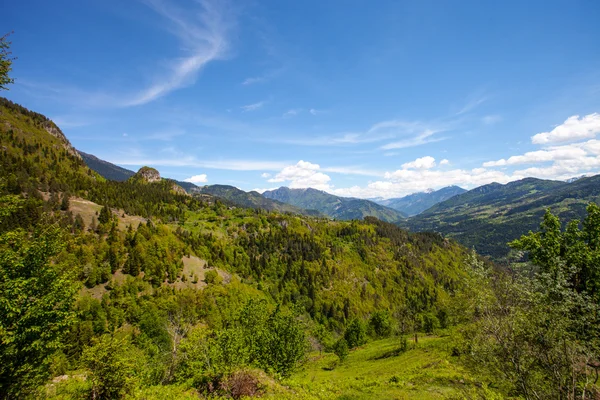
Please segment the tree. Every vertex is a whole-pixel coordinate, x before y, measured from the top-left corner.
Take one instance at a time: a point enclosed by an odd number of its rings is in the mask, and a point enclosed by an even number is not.
[[[364,323],[355,317],[349,324],[346,329],[344,336],[346,342],[349,348],[354,348],[363,345],[367,341],[366,333],[366,329]]]
[[[12,63],[15,58],[11,57],[12,52],[9,51],[11,43],[8,39],[8,37],[12,32],[0,37],[0,90],[7,90],[6,85],[14,83],[14,79],[9,77],[9,74],[12,69]]]
[[[106,204],[105,206],[103,206],[98,217],[98,222],[101,224],[105,224],[109,222],[112,218],[112,213],[110,209]]]
[[[477,320],[474,326],[465,328],[466,347],[465,351],[478,367],[486,366],[511,385],[515,393],[527,399],[591,399],[600,346],[600,326],[595,277],[598,269],[596,251],[597,233],[600,228],[600,211],[597,205],[591,204],[588,208],[588,215],[584,223],[584,231],[579,231],[579,221],[571,221],[563,232],[559,219],[548,210],[540,226],[540,231],[523,236],[509,244],[515,248],[527,251],[533,268],[522,269],[517,265],[513,265],[513,273],[479,274],[481,288],[477,297]]]
[[[21,230],[11,231],[0,235],[0,398],[16,398],[21,397],[47,377],[49,359],[62,345],[61,340],[65,332],[74,320],[75,315],[72,309],[77,287],[64,264],[53,262],[53,257],[60,252],[64,244],[64,238],[58,226],[48,221],[43,221],[47,225],[29,234]],[[20,207],[18,200],[13,196],[0,196],[0,220]]]
[[[83,365],[88,369],[90,373],[88,377],[91,383],[91,398],[95,400],[110,399],[118,399],[122,398],[131,391],[135,383],[134,373],[136,364],[136,358],[135,349],[128,343],[127,339],[120,339],[110,335],[104,335],[100,339],[96,340],[95,344],[86,348],[83,352],[81,359]]]
[[[381,338],[387,337],[391,334],[392,326],[391,319],[390,315],[388,311],[375,311],[371,316],[369,323],[372,330],[375,336]]]
[[[338,357],[341,362],[345,361],[349,353],[349,349],[346,341],[342,336],[334,345],[334,349],[333,347],[334,352]]]

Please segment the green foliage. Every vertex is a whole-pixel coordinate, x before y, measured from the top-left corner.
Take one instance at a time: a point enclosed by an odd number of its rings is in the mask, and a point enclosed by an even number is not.
[[[219,284],[222,282],[222,278],[218,273],[218,272],[214,270],[210,270],[205,272],[205,276],[204,279],[205,283],[210,284]]]
[[[60,348],[63,332],[72,324],[74,316],[71,308],[77,288],[66,270],[65,265],[52,259],[60,252],[62,245],[61,230],[56,226],[51,225],[28,234],[21,230],[9,232],[0,235],[0,394],[9,397],[19,397],[46,378],[51,354]]]
[[[105,205],[106,206],[103,206],[98,217],[98,222],[101,224],[106,224],[112,220],[112,213],[109,207]]]
[[[350,322],[346,328],[344,335],[345,340],[349,347],[350,348],[354,348],[363,345],[367,340],[367,334],[365,325],[359,318],[353,318]]]
[[[348,356],[349,352],[349,349],[348,344],[344,337],[342,337],[334,344],[333,349],[336,356],[338,356],[339,360],[342,362],[346,360]]]
[[[6,34],[0,38],[0,90],[7,90],[6,85],[14,83],[14,79],[10,78],[9,74],[12,69],[12,63],[14,59],[11,57],[11,53],[9,50],[11,44],[8,40],[8,36],[11,34]]]
[[[424,331],[429,334],[433,333],[435,329],[439,327],[439,323],[438,319],[434,314],[430,313],[425,313],[422,317],[422,326]]]
[[[372,314],[369,321],[369,325],[373,332],[375,337],[382,338],[388,337],[392,331],[392,320],[390,314],[386,309],[381,311],[377,311]]]
[[[128,343],[126,339],[119,339],[113,336],[108,335],[104,335],[97,340],[92,346],[86,348],[83,352],[81,359],[82,365],[89,370],[88,378],[91,384],[91,390],[90,397],[93,399],[120,399],[125,397],[132,390],[136,383],[134,374],[136,363],[136,352]]]
[[[589,206],[584,231],[580,233],[577,222],[569,223],[565,231],[561,231],[560,220],[548,211],[541,224],[539,232],[529,234],[510,244],[515,247],[527,251],[535,268],[519,270],[512,277],[506,274],[478,273],[473,276],[480,286],[477,298],[478,308],[476,324],[464,329],[465,346],[463,350],[475,365],[487,367],[493,373],[503,377],[503,383],[511,385],[511,390],[526,398],[563,398],[576,399],[585,398],[595,391],[592,378],[594,373],[592,360],[597,359],[600,346],[600,336],[598,315],[600,311],[596,297],[596,282],[588,276],[594,276],[597,266],[592,262],[595,249],[595,238],[590,237],[589,232],[595,232],[598,227],[598,207],[593,204]]]

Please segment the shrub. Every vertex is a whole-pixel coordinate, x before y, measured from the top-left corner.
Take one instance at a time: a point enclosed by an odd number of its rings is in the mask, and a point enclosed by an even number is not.
[[[349,324],[346,329],[344,336],[346,342],[349,348],[354,348],[364,344],[367,338],[365,325],[360,320],[355,318]]]
[[[349,353],[349,350],[348,345],[345,339],[344,338],[340,338],[334,345],[334,353],[337,355],[341,362],[345,361]]]
[[[377,311],[372,314],[369,323],[375,337],[383,338],[387,337],[391,334],[392,328],[392,323],[388,310],[384,311]]]

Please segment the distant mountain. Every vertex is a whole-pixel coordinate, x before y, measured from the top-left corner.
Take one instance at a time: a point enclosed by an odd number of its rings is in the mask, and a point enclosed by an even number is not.
[[[451,186],[436,190],[428,190],[424,192],[416,193],[399,198],[394,198],[383,200],[379,199],[374,201],[380,204],[397,210],[409,216],[417,215],[435,205],[452,197],[466,192],[466,190],[457,186]]]
[[[125,181],[136,174],[135,172],[121,167],[99,158],[93,155],[77,150],[77,151],[84,161],[87,166],[108,180],[119,181]],[[189,182],[179,181],[172,179],[175,182],[189,193],[193,193],[194,191],[198,190],[198,186]]]
[[[299,207],[305,209],[311,209],[316,210],[330,217],[341,220],[362,219],[367,216],[372,216],[387,222],[395,222],[405,218],[405,214],[393,209],[389,208],[368,200],[335,196],[320,190],[310,188],[304,189],[292,189],[284,187],[275,190],[265,191],[263,194],[264,197]]]
[[[110,180],[119,181],[125,181],[135,174],[135,172],[118,166],[109,162],[102,160],[95,156],[84,152],[79,150],[77,151],[84,161],[89,168],[95,171],[105,178]]]
[[[559,215],[562,221],[584,218],[586,206],[591,202],[600,202],[600,175],[578,179],[572,183],[528,178],[503,185],[496,183],[485,185],[455,196],[434,206],[422,213],[399,223],[402,226],[414,231],[436,231],[454,238],[466,246],[473,247],[481,254],[488,255],[498,260],[507,255],[509,251],[508,242],[521,236],[531,230],[537,230],[545,210],[550,207],[552,212]]]
[[[322,215],[317,211],[311,210],[307,210],[288,204],[275,200],[264,197],[259,193],[255,191],[246,192],[235,187],[227,185],[208,185],[203,187],[198,188],[195,192],[202,194],[207,194],[224,199],[232,203],[241,207],[265,209],[271,211],[275,210],[281,212],[288,212],[298,214],[316,216]]]

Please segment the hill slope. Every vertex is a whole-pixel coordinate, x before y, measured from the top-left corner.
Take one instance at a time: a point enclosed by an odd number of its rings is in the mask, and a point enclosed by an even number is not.
[[[509,249],[506,243],[517,238],[531,230],[536,230],[546,208],[550,207],[564,221],[576,218],[583,218],[588,202],[600,202],[600,175],[582,178],[571,183],[565,182],[528,178],[503,185],[496,183],[485,185],[456,196],[438,204],[418,215],[401,222],[400,225],[414,231],[436,231],[454,238],[466,246],[475,248],[479,253],[500,259],[508,254]]]
[[[254,191],[246,192],[235,187],[227,185],[208,185],[197,189],[197,193],[207,194],[224,199],[239,206],[249,208],[258,208],[270,211],[288,212],[297,214],[318,216],[320,214],[316,211],[303,209],[280,201],[267,198],[263,196],[259,193]]]
[[[457,195],[464,193],[466,190],[457,186],[449,186],[436,191],[415,193],[399,198],[394,198],[378,201],[377,203],[397,210],[409,216],[417,215],[435,205]]]
[[[305,209],[311,209],[316,210],[330,217],[343,220],[361,219],[368,216],[372,216],[387,222],[395,222],[402,219],[406,216],[400,212],[368,200],[340,197],[315,189],[310,188],[304,189],[291,189],[286,187],[282,187],[278,189],[264,192],[262,196],[286,203]]]
[[[118,166],[109,162],[102,160],[95,156],[78,150],[78,152],[88,167],[95,171],[107,179],[117,181],[125,181],[135,174],[135,172]]]

